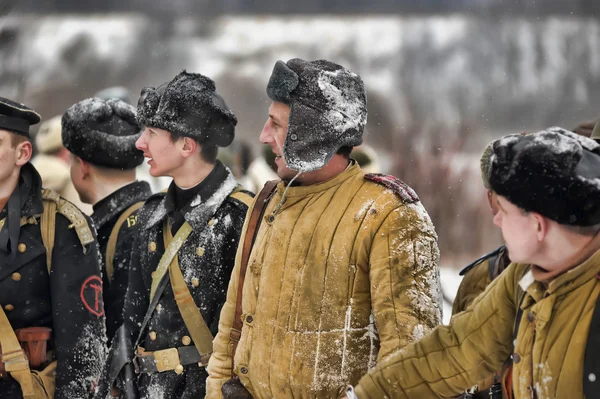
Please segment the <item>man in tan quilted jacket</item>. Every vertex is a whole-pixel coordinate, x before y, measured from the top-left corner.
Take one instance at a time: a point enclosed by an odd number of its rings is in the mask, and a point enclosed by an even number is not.
[[[349,155],[353,147],[361,144],[367,113],[364,86],[359,76],[332,62],[293,60],[276,62],[266,91],[273,102],[259,141],[271,146],[281,181],[268,201],[248,263],[242,295],[242,333],[234,360],[231,355],[233,342],[230,335],[235,313],[241,258],[241,244],[219,323],[219,332],[213,343],[214,351],[208,367],[207,398],[235,397],[228,394],[233,383],[253,398],[333,398],[340,393],[340,384],[354,382],[387,355],[422,336],[441,322],[437,236],[429,217],[412,189],[392,176],[366,175]],[[223,396],[222,385],[232,377],[233,372],[240,378],[228,382]],[[248,228],[247,218],[242,237]]]
[[[406,346],[388,357],[360,380],[355,393],[349,392],[347,397],[363,399],[451,397],[499,369],[510,359],[513,369],[504,369],[504,389],[516,399],[535,398],[592,398],[598,396],[598,336],[600,316],[597,306],[600,288],[600,145],[594,141],[560,128],[551,128],[534,134],[508,136],[493,142],[490,180],[500,211],[494,216],[494,223],[500,227],[513,263],[480,294],[466,310],[454,316],[448,326],[440,326],[420,341]]]

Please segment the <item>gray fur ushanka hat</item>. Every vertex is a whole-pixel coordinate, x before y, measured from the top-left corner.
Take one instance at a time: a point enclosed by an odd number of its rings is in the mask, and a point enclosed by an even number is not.
[[[489,180],[491,189],[525,211],[536,212],[563,225],[586,226],[600,224],[600,144],[590,139],[558,127],[554,127],[537,133],[522,135],[510,135],[493,142]]]
[[[117,169],[132,169],[141,164],[144,158],[143,153],[136,148],[135,144],[140,135],[140,128],[136,121],[135,108],[123,101],[114,99],[104,100],[97,98],[90,98],[79,102],[69,107],[62,117],[62,129],[61,134],[63,145],[72,153],[86,161],[99,166]]]
[[[367,118],[366,93],[362,79],[356,74],[337,64],[326,60],[308,61],[295,58],[286,62],[278,61],[275,65],[267,87],[267,94],[271,100],[284,103],[291,107],[288,126],[288,133],[284,143],[283,154],[288,167],[295,170],[305,172],[317,170],[326,165],[339,148],[346,146],[359,146],[362,142],[362,137]]]
[[[140,125],[158,128],[168,131],[179,137],[183,136],[192,138],[201,143],[210,143],[222,147],[227,147],[233,141],[237,119],[233,113],[229,110],[225,102],[216,92],[215,84],[209,77],[196,73],[189,73],[184,70],[168,83],[156,89],[152,87],[147,87],[142,90],[137,109],[137,117]]]

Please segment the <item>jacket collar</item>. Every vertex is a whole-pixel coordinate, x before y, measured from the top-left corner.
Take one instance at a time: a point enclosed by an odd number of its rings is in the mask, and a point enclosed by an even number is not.
[[[185,219],[191,226],[193,230],[198,231],[203,229],[215,213],[220,206],[237,186],[238,184],[230,170],[218,162],[213,171],[201,184],[205,183],[210,183],[203,186],[195,197],[181,211]],[[162,199],[155,211],[151,215],[144,229],[150,229],[160,222],[164,220],[168,213],[173,210],[170,204],[173,200],[170,195],[175,188],[173,182],[169,188],[167,194]]]
[[[524,300],[524,306],[528,306],[533,302],[539,302],[540,300],[553,294],[562,295],[577,289],[591,279],[599,278],[600,268],[600,249],[589,258],[579,265],[552,280],[547,286],[544,283],[534,280],[531,270],[526,272],[524,276],[520,279],[519,284],[529,295]]]
[[[363,173],[358,163],[351,159],[351,164],[343,171],[325,182],[304,186],[292,186],[287,188],[286,198],[301,197],[330,189],[341,184],[348,179],[360,173]],[[282,195],[286,188],[286,182],[280,181],[277,186],[277,194]]]
[[[41,194],[42,192],[42,181],[41,177],[35,168],[31,163],[28,163],[21,168],[21,177],[19,186],[24,185],[28,186],[28,195],[21,209],[21,216],[27,217],[43,214],[43,207]]]
[[[130,206],[138,202],[146,200],[152,194],[149,183],[142,181],[136,181],[117,190],[106,197],[93,206],[94,211],[91,217],[97,229],[100,230],[104,225],[117,216]]]

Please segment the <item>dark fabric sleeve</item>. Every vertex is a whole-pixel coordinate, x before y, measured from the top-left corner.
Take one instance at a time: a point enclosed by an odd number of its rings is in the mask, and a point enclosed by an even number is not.
[[[125,302],[125,298],[128,286],[130,265],[132,261],[132,256],[136,237],[140,232],[139,224],[137,222],[137,216],[138,210],[130,215],[128,219],[124,221],[120,228],[117,243],[113,264],[114,268],[112,278],[105,303],[107,310],[107,332],[108,340],[111,341],[115,332],[123,323],[123,313]]]
[[[221,271],[226,282],[223,286],[223,289],[216,293],[218,304],[212,317],[212,321],[209,327],[213,336],[217,336],[221,311],[226,300],[227,296],[227,288],[235,263],[237,249],[240,242],[242,229],[247,210],[248,209],[245,205],[234,208],[231,214],[232,220],[233,222],[229,228],[227,236],[226,243],[223,247],[223,267]]]
[[[106,354],[105,320],[102,293],[102,284],[97,243],[88,244],[86,254],[73,228],[69,228],[70,221],[57,213],[55,244],[53,251],[50,279],[53,314],[54,338],[57,362],[55,399],[65,399],[88,398],[97,382],[102,370]]]

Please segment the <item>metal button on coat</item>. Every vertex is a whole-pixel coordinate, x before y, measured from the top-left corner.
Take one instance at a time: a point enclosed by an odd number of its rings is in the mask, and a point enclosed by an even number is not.
[[[241,367],[240,371],[241,371],[242,374],[246,374],[248,373],[248,369],[245,367]]]
[[[149,336],[152,341],[156,340],[157,336],[157,333],[153,331],[152,330],[149,334]]]
[[[250,315],[249,314],[246,318],[247,323],[252,323],[253,321],[253,317]]]
[[[518,353],[514,353],[513,352],[512,357],[514,363],[519,363],[521,359],[520,355]]]
[[[199,279],[197,278],[192,278],[191,282],[193,287],[198,287],[199,285]]]
[[[6,311],[10,311],[14,310],[14,306],[12,304],[8,304],[4,306],[4,308]]]
[[[211,218],[208,222],[208,226],[213,226],[215,222],[215,221],[214,217],[212,220]]]
[[[589,381],[591,382],[595,382],[596,380],[596,375],[594,373],[590,373],[588,377]]]
[[[17,248],[20,253],[22,253],[26,252],[27,248],[27,247],[24,243],[20,243]]]
[[[191,338],[189,336],[185,336],[182,338],[182,342],[185,346],[190,345],[191,341]]]
[[[150,242],[148,246],[149,251],[152,252],[156,251],[157,246],[155,242]]]
[[[174,370],[176,374],[182,374],[184,370],[183,366],[180,364],[176,366]]]
[[[16,272],[14,273],[13,273],[11,277],[12,279],[12,280],[16,281],[20,281],[22,277],[20,273]]]
[[[200,247],[199,246],[196,250],[197,257],[198,256],[203,256],[205,252],[204,248]]]
[[[533,322],[535,320],[535,316],[534,316],[533,312],[530,312],[527,314],[527,318],[529,322]]]
[[[298,139],[296,138],[298,138],[296,134],[291,134],[290,137],[290,139],[294,141]]]

